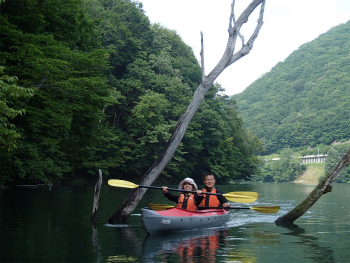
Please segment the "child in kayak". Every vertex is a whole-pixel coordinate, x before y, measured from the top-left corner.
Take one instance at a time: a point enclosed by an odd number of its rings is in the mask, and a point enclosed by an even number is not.
[[[190,191],[196,191],[196,193],[186,192],[185,191],[180,193],[180,196],[175,196],[168,192],[168,188],[167,186],[163,186],[163,190],[164,196],[168,198],[168,199],[177,203],[176,207],[192,211],[196,211],[198,206],[203,198],[202,193],[202,191],[198,190],[198,188],[196,184],[192,178],[186,178],[180,182],[178,188],[183,190]]]

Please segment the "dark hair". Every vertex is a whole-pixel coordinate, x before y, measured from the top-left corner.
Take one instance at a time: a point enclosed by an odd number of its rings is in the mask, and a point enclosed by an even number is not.
[[[213,176],[216,181],[216,175],[215,177],[214,173],[206,173],[203,177],[203,182],[205,180],[206,176]]]

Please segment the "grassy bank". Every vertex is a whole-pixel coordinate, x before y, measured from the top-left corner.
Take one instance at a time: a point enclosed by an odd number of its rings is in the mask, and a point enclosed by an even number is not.
[[[325,171],[325,163],[314,163],[310,164],[307,164],[307,170],[302,173],[295,181],[294,179],[294,183],[313,183],[317,184],[318,182],[320,177],[324,175]]]

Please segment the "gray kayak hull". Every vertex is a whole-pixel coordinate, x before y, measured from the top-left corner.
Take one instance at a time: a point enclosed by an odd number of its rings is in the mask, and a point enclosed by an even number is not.
[[[141,209],[141,214],[143,226],[145,230],[148,234],[153,234],[163,232],[172,231],[191,230],[221,225],[229,219],[229,211],[222,209],[215,209],[195,211],[190,211],[178,208],[174,208],[168,209],[164,211],[158,211],[152,210],[148,208]]]

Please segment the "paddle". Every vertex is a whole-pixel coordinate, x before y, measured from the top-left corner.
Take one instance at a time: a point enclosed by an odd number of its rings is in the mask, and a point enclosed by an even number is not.
[[[148,207],[149,207],[153,210],[160,211],[165,210],[170,208],[174,208],[174,205],[160,204],[158,204],[148,203]]]
[[[232,192],[224,194],[218,193],[212,193],[206,192],[205,194],[217,195],[221,195],[225,197],[226,197],[226,199],[232,202],[243,203],[251,203],[257,200],[258,196],[258,193],[254,192]],[[123,180],[114,179],[110,179],[109,181],[108,179],[108,184],[115,187],[130,188],[138,188],[138,187],[142,188],[159,189],[164,189],[161,187],[151,186],[141,185],[137,185],[131,182]],[[190,191],[181,189],[169,188],[167,190],[171,191],[196,193],[196,191]]]
[[[198,207],[199,210],[210,209],[248,209],[263,213],[275,213],[279,211],[281,207],[277,206],[265,206],[267,207],[258,206],[256,207],[225,207],[227,208],[221,207]],[[161,211],[161,210],[165,210],[170,208],[174,208],[174,206],[165,204],[155,204],[149,203],[148,205],[151,209]]]
[[[266,207],[261,206],[257,206],[255,207],[198,207],[199,210],[208,209],[248,209],[263,213],[275,213],[279,211],[280,210],[280,206],[264,206]]]

